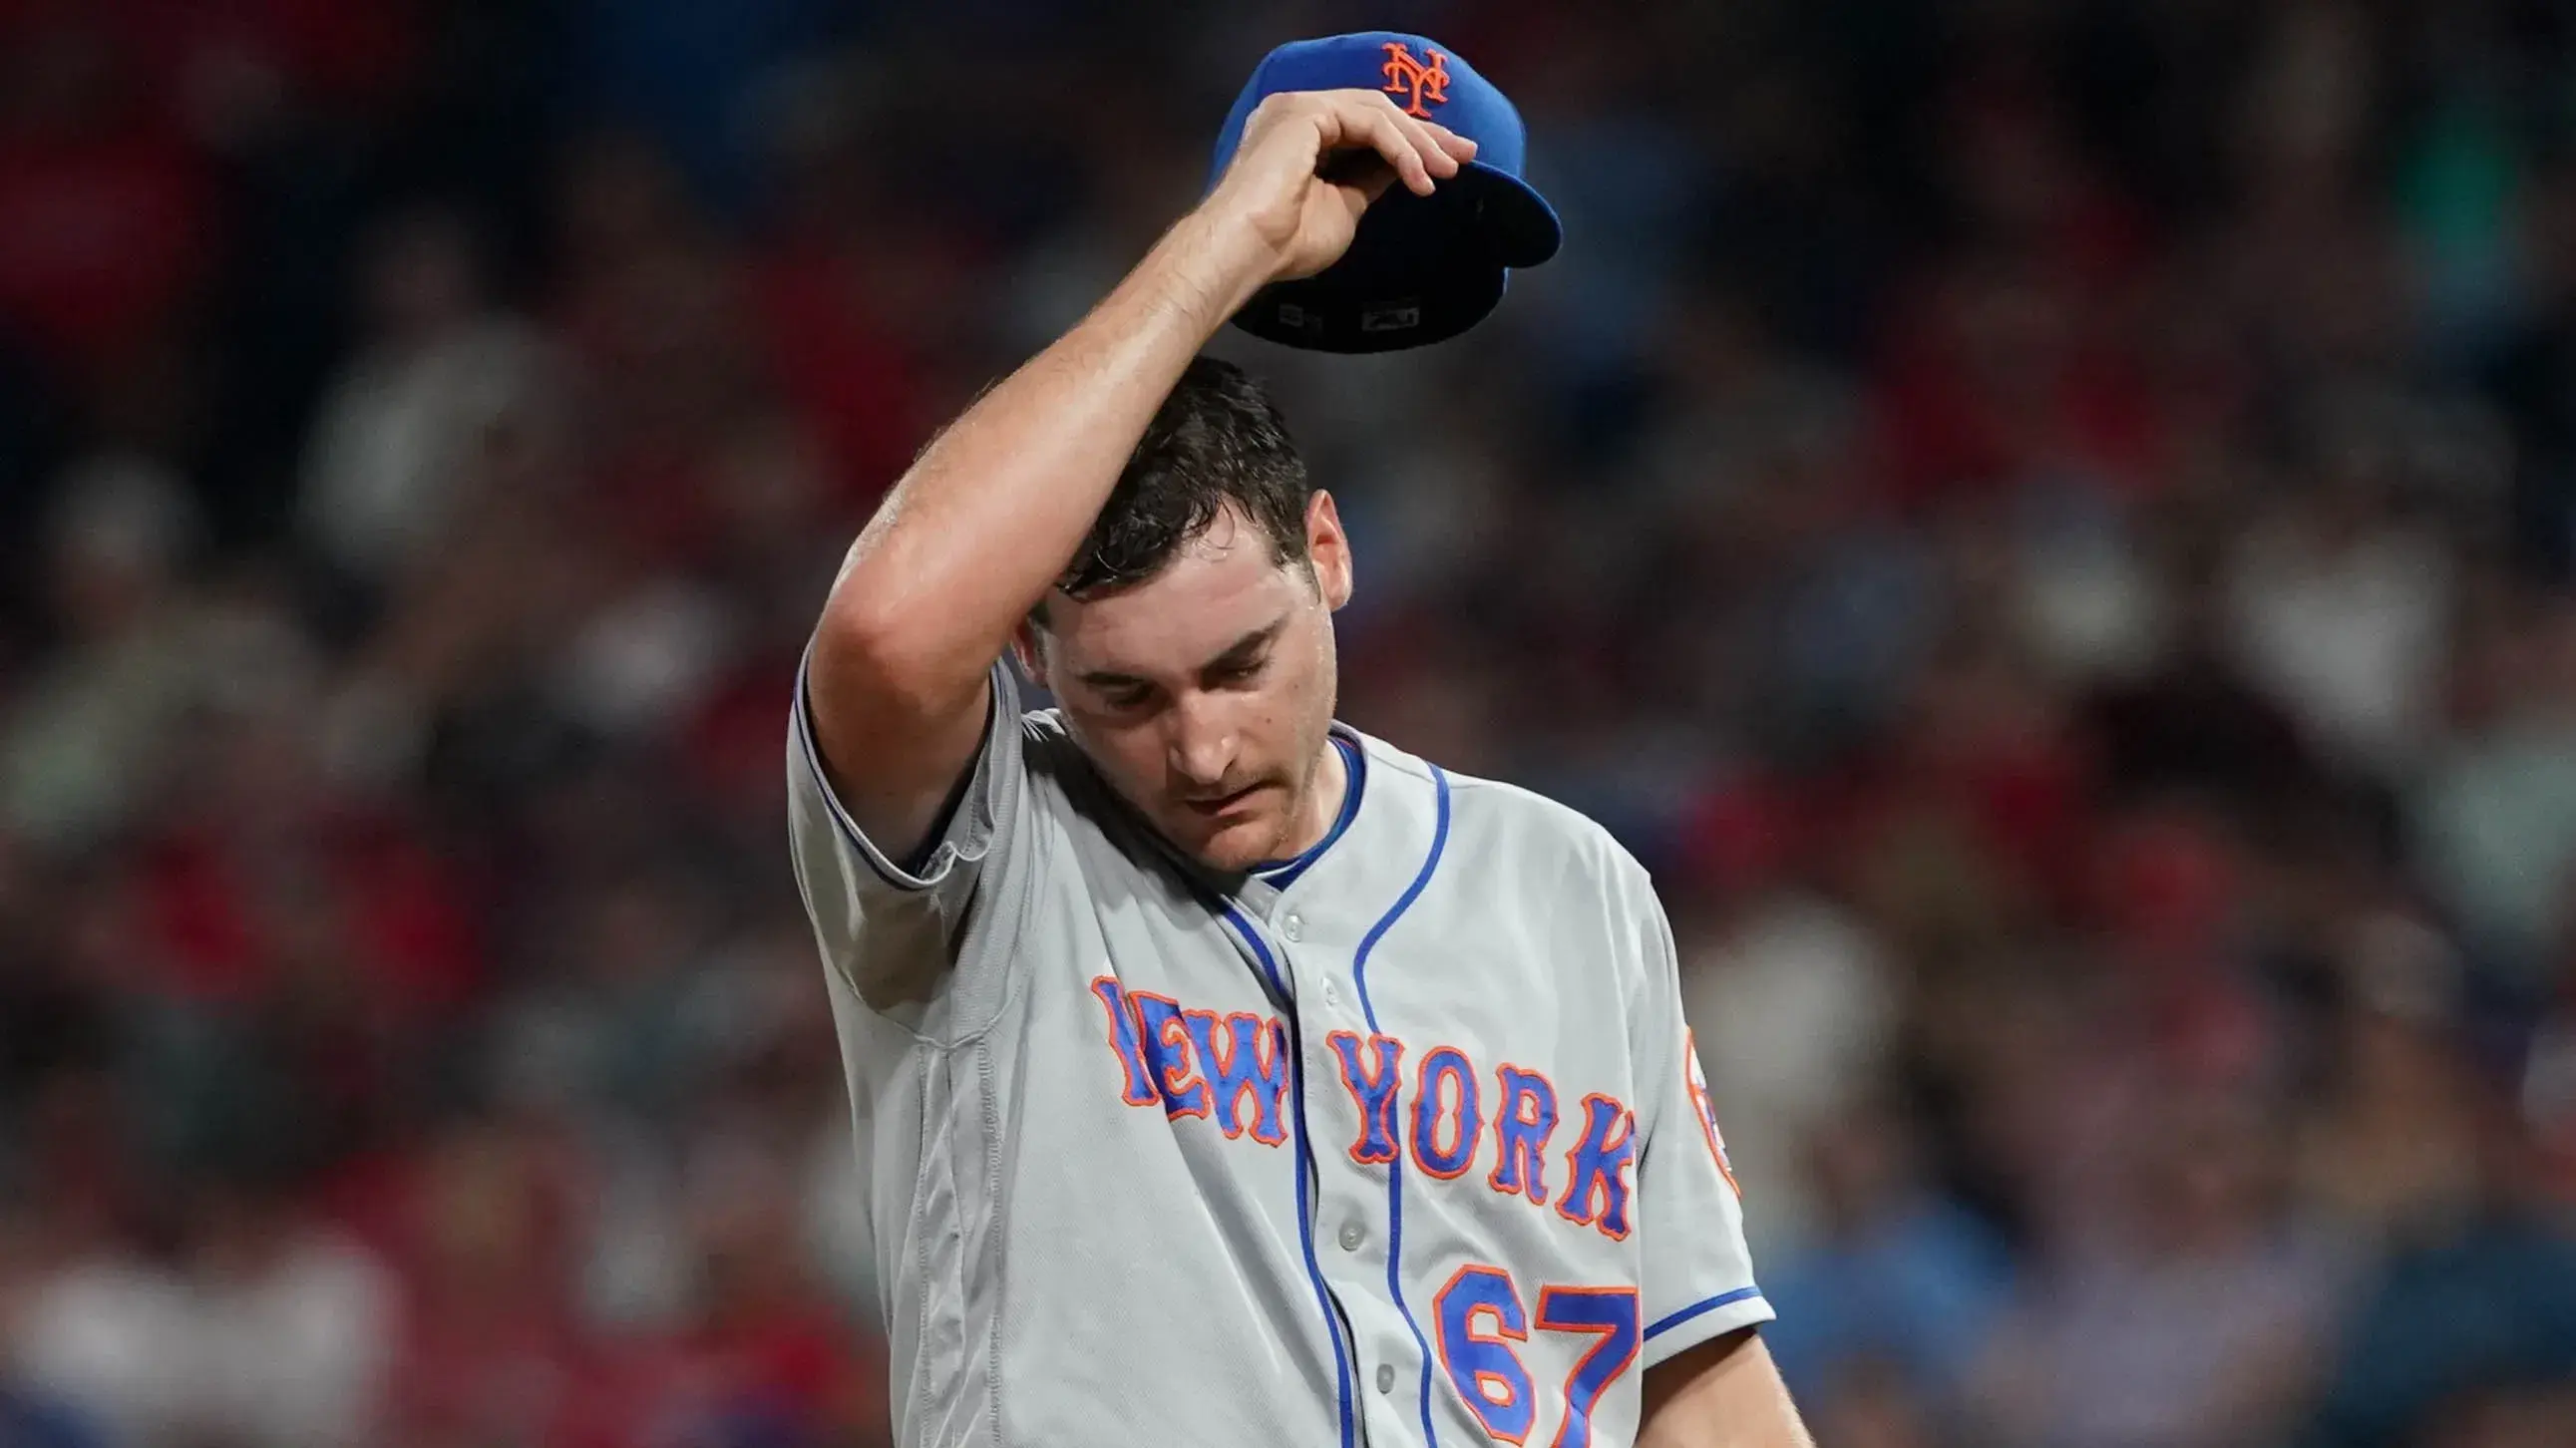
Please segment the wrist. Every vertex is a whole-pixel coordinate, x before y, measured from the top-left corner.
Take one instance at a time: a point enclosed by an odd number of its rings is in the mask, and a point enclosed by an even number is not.
[[[1170,292],[1212,335],[1270,281],[1278,264],[1274,250],[1248,221],[1240,217],[1202,208],[1181,218],[1158,245],[1151,261],[1164,273]]]

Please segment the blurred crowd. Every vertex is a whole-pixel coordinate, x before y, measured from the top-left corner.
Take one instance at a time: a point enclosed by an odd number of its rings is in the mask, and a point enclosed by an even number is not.
[[[0,1444],[71,1448],[817,1448],[884,1441],[887,1405],[834,1040],[784,855],[781,741],[794,661],[847,540],[932,427],[1077,316],[1200,190],[1216,120],[1260,53],[1283,38],[1392,24],[1449,40],[1519,100],[1568,245],[1462,341],[1370,360],[1218,342],[1271,383],[1354,535],[1360,591],[1341,621],[1345,719],[1451,766],[1523,782],[1594,813],[1654,867],[1680,936],[1689,1004],[1778,1322],[1765,1333],[1826,1448],[2562,1448],[2576,1439],[2576,13],[2542,0],[1794,0],[1599,7],[1506,0],[1171,6],[1136,0],[0,0]]]

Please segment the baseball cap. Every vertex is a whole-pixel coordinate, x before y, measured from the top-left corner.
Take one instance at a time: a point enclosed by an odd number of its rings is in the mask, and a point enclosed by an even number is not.
[[[1233,320],[1243,330],[1285,345],[1331,352],[1378,352],[1424,345],[1463,333],[1491,311],[1505,292],[1509,269],[1538,265],[1556,254],[1563,232],[1553,208],[1522,176],[1525,148],[1524,124],[1507,97],[1450,48],[1419,34],[1370,31],[1292,42],[1269,52],[1235,102],[1214,147],[1210,189],[1232,160],[1252,111],[1269,94],[1362,87],[1384,92],[1403,109],[1477,142],[1477,155],[1426,197],[1394,185],[1365,212],[1346,255],[1317,276],[1265,287]]]

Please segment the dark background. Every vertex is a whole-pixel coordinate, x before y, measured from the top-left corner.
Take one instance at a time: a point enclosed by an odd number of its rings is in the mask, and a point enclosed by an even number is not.
[[[1433,33],[1515,94],[1568,245],[1464,340],[1360,361],[1219,341],[1272,383],[1355,535],[1360,596],[1342,618],[1346,718],[1426,756],[1554,793],[1605,821],[1658,872],[1777,1325],[1767,1335],[1826,1448],[2576,1444],[2576,594],[2576,11],[2492,0],[1734,0],[1726,5],[879,3],[814,0],[0,0],[0,1443],[198,1448],[875,1443],[887,1414],[834,1043],[784,853],[781,741],[793,662],[846,542],[931,428],[1078,315],[1196,195],[1225,104],[1272,43],[1379,24]]]

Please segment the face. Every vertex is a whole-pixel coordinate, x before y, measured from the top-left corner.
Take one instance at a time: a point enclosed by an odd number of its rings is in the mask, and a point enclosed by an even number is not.
[[[1152,579],[1085,602],[1058,592],[1050,597],[1045,630],[1022,629],[1021,661],[1054,692],[1073,738],[1113,787],[1178,847],[1212,867],[1232,871],[1292,854],[1322,834],[1326,807],[1316,791],[1336,694],[1336,665],[1330,615],[1351,596],[1350,556],[1332,500],[1320,491],[1310,500],[1305,523],[1310,563],[1278,563],[1258,527],[1229,509]]]

